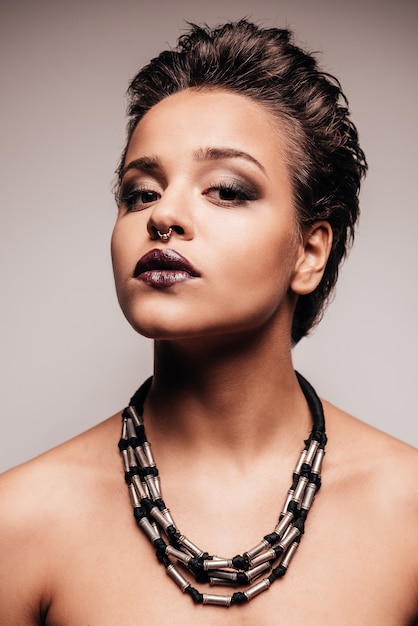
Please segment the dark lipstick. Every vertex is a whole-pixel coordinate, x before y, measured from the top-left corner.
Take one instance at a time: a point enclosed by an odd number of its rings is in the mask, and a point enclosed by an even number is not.
[[[156,248],[150,251],[140,258],[135,267],[134,273],[134,277],[151,286],[159,288],[166,288],[193,278],[200,276],[199,272],[194,268],[186,258],[174,250],[169,248],[161,249]]]

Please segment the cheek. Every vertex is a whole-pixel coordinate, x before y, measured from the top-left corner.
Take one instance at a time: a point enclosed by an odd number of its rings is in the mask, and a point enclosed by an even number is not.
[[[116,272],[118,265],[120,253],[120,238],[118,235],[118,229],[116,224],[112,232],[111,241],[111,256],[113,268],[114,273],[116,278]]]
[[[128,224],[120,221],[117,221],[114,227],[111,238],[111,252],[113,267],[119,270],[123,269],[126,264],[134,262],[132,260],[135,256],[137,247],[136,242],[135,229],[131,227],[127,228]]]
[[[252,228],[250,236],[244,233],[239,245],[231,247],[231,254],[227,257],[226,269],[230,268],[236,279],[245,281],[247,279],[262,289],[265,283],[283,283],[289,281],[295,266],[299,247],[298,238],[294,229],[288,226],[273,226],[269,229],[262,229]]]
[[[262,321],[270,316],[286,302],[295,266],[298,247],[294,233],[289,231],[279,236],[263,238],[259,232],[252,232],[251,238],[241,240],[243,245],[230,247],[227,255],[219,253],[218,269],[215,275],[222,278],[216,286],[217,294],[216,301],[229,310],[229,316],[235,310],[244,317]]]
[[[116,290],[119,296],[121,295],[120,291],[127,276],[131,273],[132,269],[131,267],[132,263],[129,256],[130,247],[128,233],[123,232],[125,229],[121,228],[120,224],[116,222],[111,239],[111,256]]]

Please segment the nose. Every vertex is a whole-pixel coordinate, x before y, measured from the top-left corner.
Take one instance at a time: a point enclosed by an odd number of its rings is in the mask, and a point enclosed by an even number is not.
[[[176,235],[185,240],[189,240],[193,238],[194,234],[194,228],[192,202],[191,193],[177,187],[172,189],[168,186],[163,193],[162,197],[156,202],[151,211],[147,223],[147,229],[151,239],[159,239],[162,241],[168,241],[172,235]]]

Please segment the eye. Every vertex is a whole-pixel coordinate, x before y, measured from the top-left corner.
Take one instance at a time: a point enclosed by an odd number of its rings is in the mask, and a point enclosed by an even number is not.
[[[122,189],[119,199],[119,205],[125,205],[127,212],[140,211],[150,206],[160,199],[161,195],[157,191],[146,188],[130,188],[126,190]]]
[[[250,201],[257,199],[257,194],[255,190],[240,183],[235,182],[226,182],[210,186],[203,194],[212,202],[217,205],[229,207],[240,206]]]

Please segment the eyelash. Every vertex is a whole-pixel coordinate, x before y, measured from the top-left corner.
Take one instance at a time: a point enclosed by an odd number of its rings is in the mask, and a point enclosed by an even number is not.
[[[208,197],[209,201],[219,206],[228,207],[234,207],[241,206],[250,201],[257,200],[257,195],[256,191],[236,182],[223,182],[211,185],[201,194]],[[119,198],[119,205],[125,205],[127,212],[132,212],[144,210],[160,199],[161,193],[147,187],[139,187],[137,188],[128,188],[125,192],[122,188]],[[143,199],[146,194],[154,196],[147,201]],[[222,194],[233,195],[234,197],[222,198]],[[219,197],[215,198],[211,195],[215,192],[219,193]]]
[[[140,211],[150,206],[159,199],[160,195],[157,191],[146,187],[137,187],[133,188],[128,188],[126,191],[122,190],[119,199],[119,204],[125,206],[128,212]],[[143,196],[146,194],[157,196],[145,202]],[[141,202],[141,206],[137,205]]]
[[[225,182],[216,184],[209,187],[207,191],[205,191],[203,195],[208,196],[211,201],[220,206],[231,207],[239,206],[243,205],[247,202],[256,200],[257,196],[256,191],[236,182],[230,182]],[[215,191],[221,196],[217,199],[211,199],[210,194]],[[234,194],[234,198],[222,198],[221,194]]]

